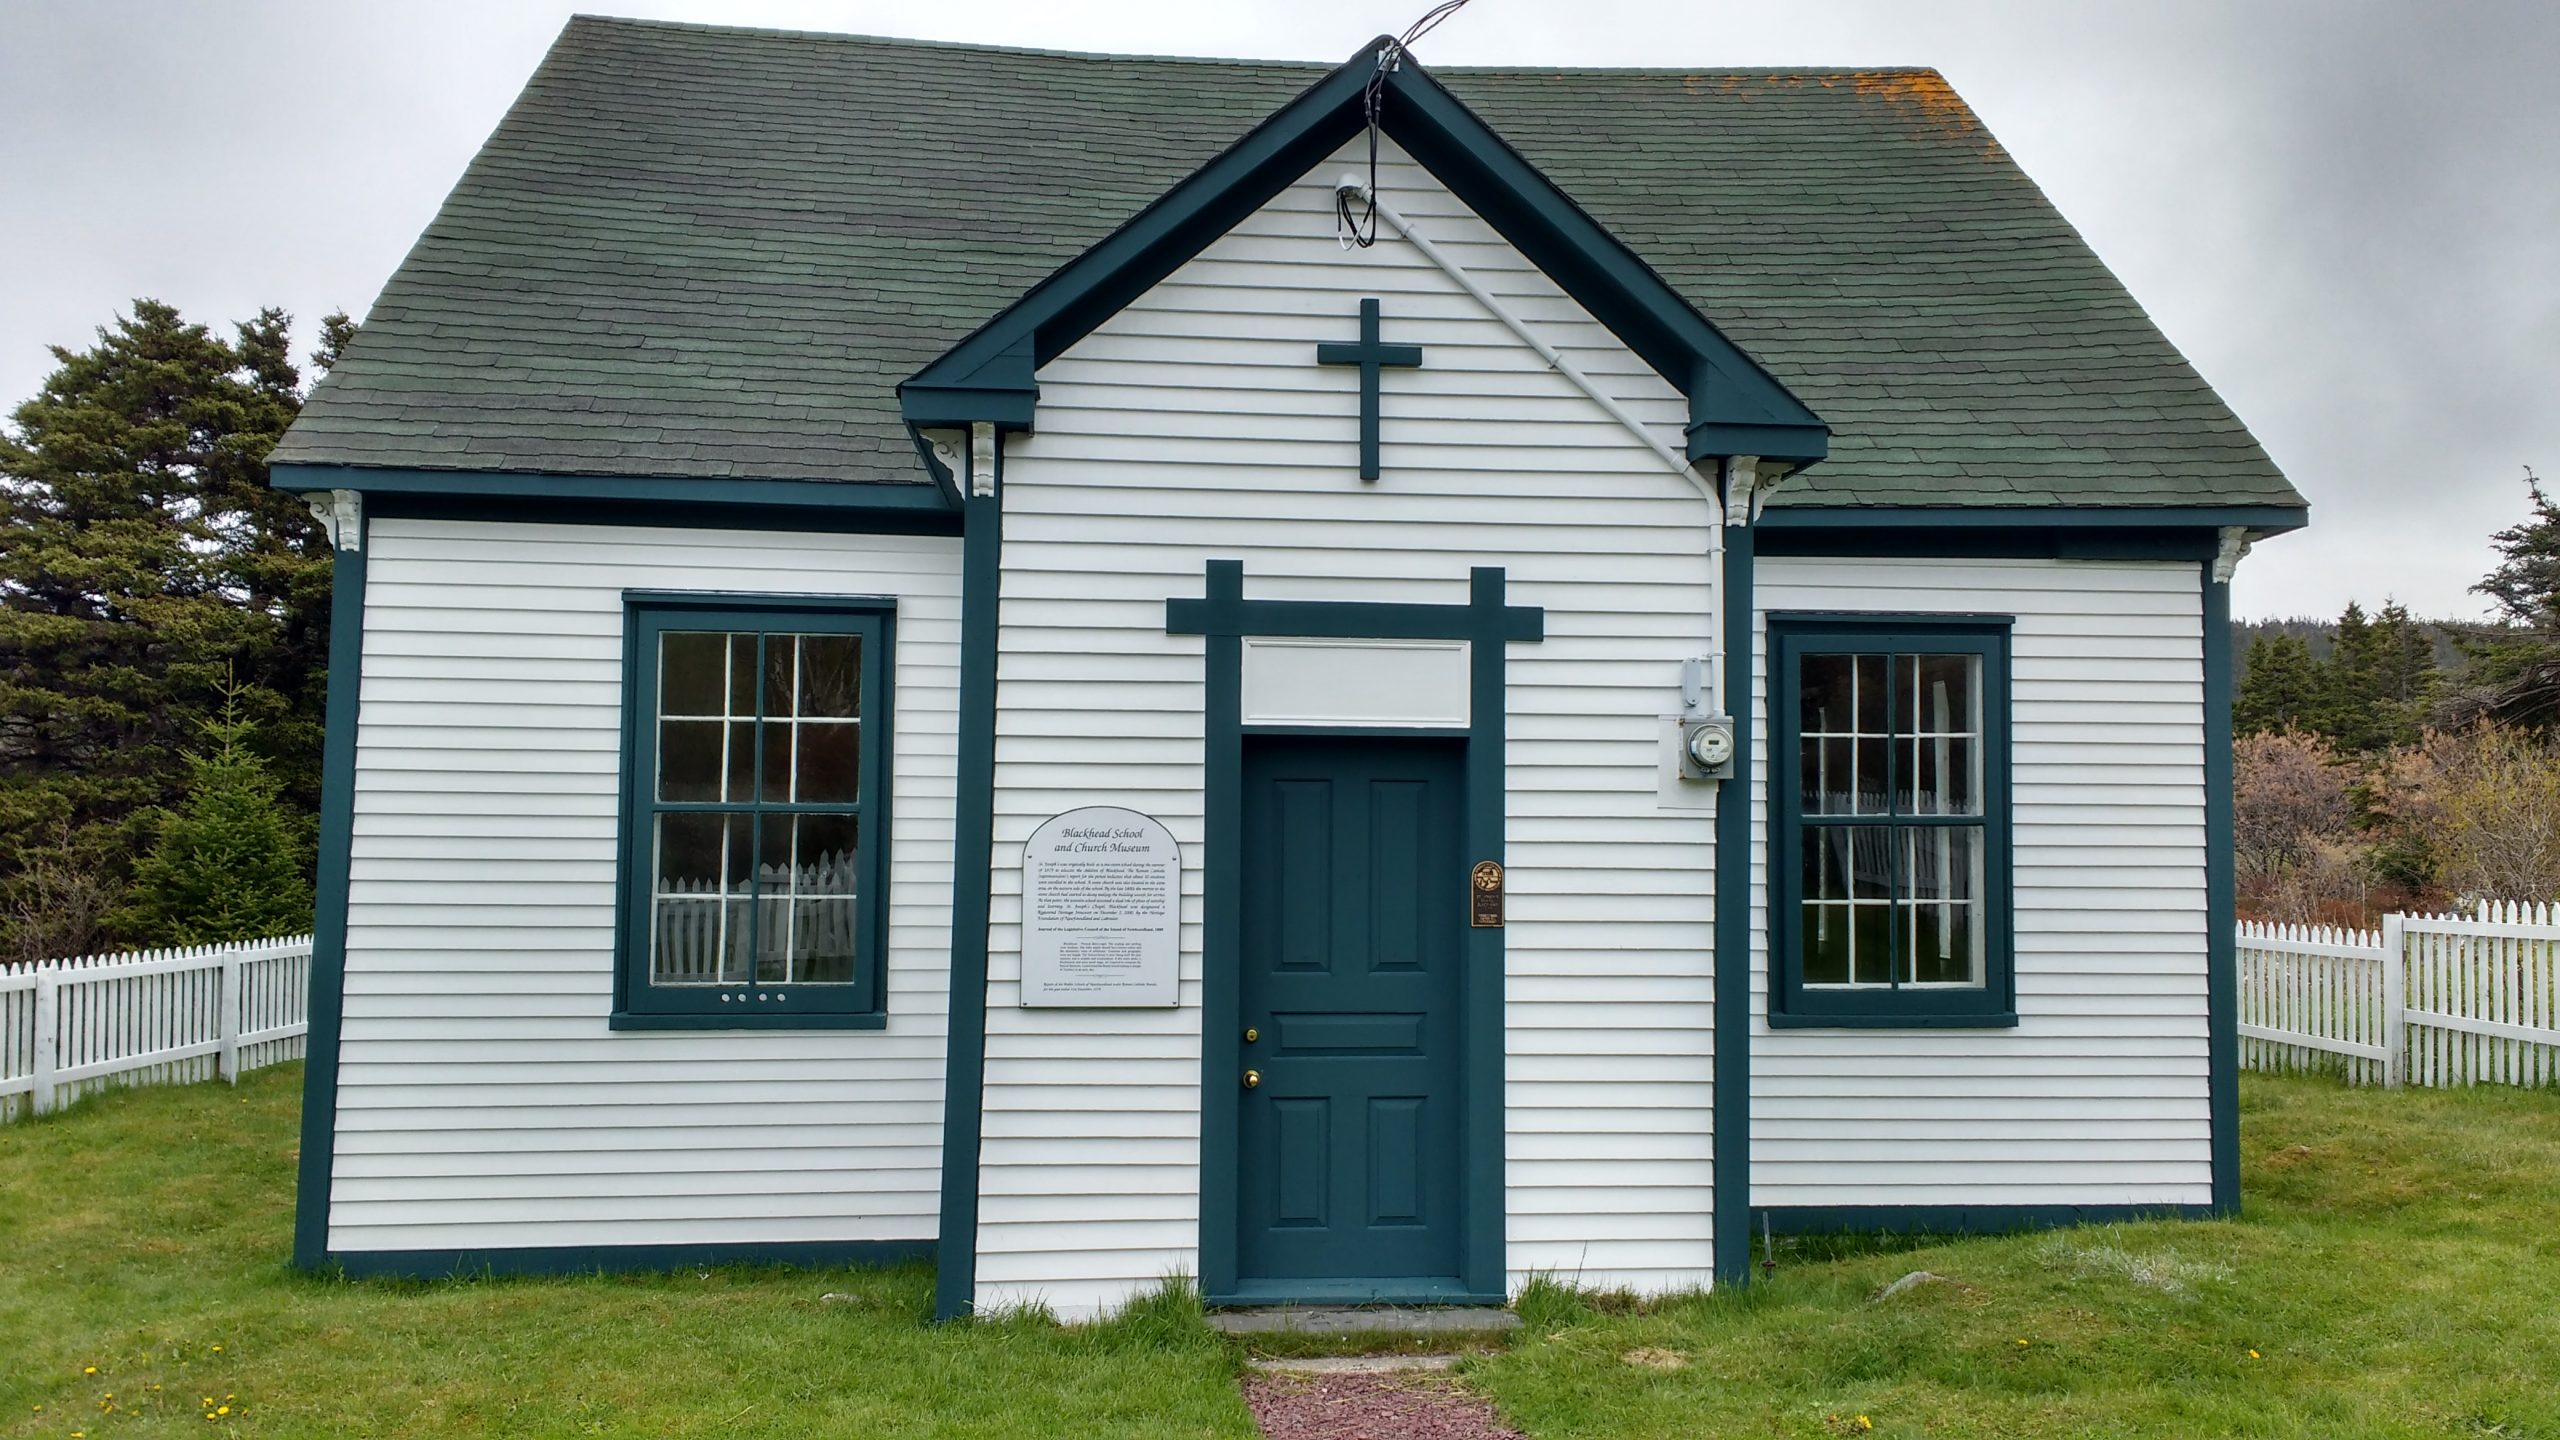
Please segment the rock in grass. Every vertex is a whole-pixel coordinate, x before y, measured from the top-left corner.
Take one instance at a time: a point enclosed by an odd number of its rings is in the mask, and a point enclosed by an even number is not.
[[[1689,1362],[1686,1356],[1674,1351],[1656,1347],[1642,1347],[1627,1351],[1621,1357],[1623,1363],[1631,1366],[1662,1371],[1675,1371],[1685,1368]]]
[[[1876,1291],[1871,1297],[1871,1303],[1880,1303],[1923,1284],[1942,1283],[1944,1278],[1926,1270],[1911,1272]]]

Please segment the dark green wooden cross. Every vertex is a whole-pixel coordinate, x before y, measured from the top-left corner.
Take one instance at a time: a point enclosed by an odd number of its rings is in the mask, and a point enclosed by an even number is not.
[[[1361,300],[1361,338],[1357,344],[1330,342],[1318,344],[1319,364],[1359,366],[1361,379],[1360,468],[1363,480],[1376,480],[1380,473],[1380,438],[1381,372],[1383,367],[1419,367],[1422,363],[1422,350],[1419,346],[1382,344],[1380,340],[1380,301],[1374,297]]]

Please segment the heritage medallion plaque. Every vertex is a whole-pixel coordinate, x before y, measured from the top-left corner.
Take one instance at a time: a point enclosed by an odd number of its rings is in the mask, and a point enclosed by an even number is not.
[[[1169,1006],[1179,1005],[1181,854],[1175,839],[1162,824],[1138,811],[1099,805],[1070,811],[1045,821],[1030,837],[1024,852],[1020,1006],[1027,1008]]]
[[[1470,925],[1474,928],[1502,928],[1504,924],[1504,868],[1498,861],[1484,860],[1474,865],[1470,880]]]

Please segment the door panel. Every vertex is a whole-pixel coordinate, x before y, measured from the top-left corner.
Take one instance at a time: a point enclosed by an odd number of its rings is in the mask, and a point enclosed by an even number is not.
[[[1458,1153],[1459,967],[1463,952],[1466,870],[1461,851],[1463,745],[1446,740],[1252,739],[1246,744],[1241,1022],[1260,1037],[1241,1046],[1242,1063],[1260,1078],[1239,1100],[1238,1273],[1243,1283],[1453,1279],[1459,1274]]]

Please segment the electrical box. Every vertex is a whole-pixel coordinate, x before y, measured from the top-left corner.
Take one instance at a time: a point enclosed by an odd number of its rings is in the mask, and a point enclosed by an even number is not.
[[[1734,777],[1735,733],[1732,718],[1719,714],[1712,714],[1684,722],[1681,731],[1680,762],[1683,779],[1724,781]]]

